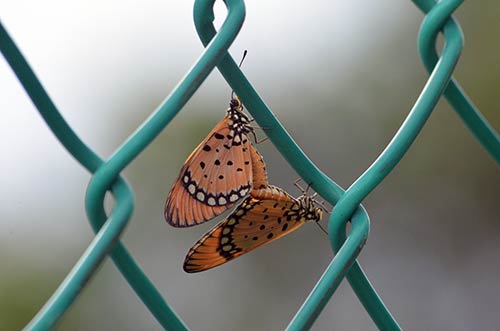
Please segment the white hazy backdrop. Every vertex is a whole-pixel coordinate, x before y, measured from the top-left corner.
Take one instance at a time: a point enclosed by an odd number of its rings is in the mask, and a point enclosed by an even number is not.
[[[397,130],[417,98],[428,77],[418,57],[416,38],[423,15],[410,1],[328,1],[302,2],[248,0],[246,21],[230,52],[237,61],[245,48],[250,52],[242,68],[269,106],[312,160],[343,187],[347,187],[373,162]],[[499,322],[500,278],[500,174],[498,166],[474,138],[446,102],[442,101],[404,159],[377,189],[363,202],[371,218],[371,234],[359,258],[371,281],[402,327],[409,330],[497,330]],[[192,1],[19,1],[0,1],[0,19],[22,51],[67,121],[88,145],[106,159],[165,98],[203,51],[192,21]],[[122,239],[171,306],[192,330],[281,330],[286,327],[333,257],[327,238],[312,224],[292,234],[214,270],[192,275],[182,272],[182,262],[189,247],[218,221],[185,230],[168,227],[162,216],[166,196],[185,158],[225,113],[231,90],[216,69],[161,135],[123,172],[135,190],[135,213]],[[64,149],[44,123],[5,61],[0,59],[1,158],[0,213],[0,330],[16,330],[25,326],[61,282],[94,236],[84,213],[84,195],[91,176]],[[500,78],[500,46],[493,41],[500,31],[500,5],[495,0],[465,2],[456,14],[467,40],[455,76],[495,129],[500,131],[500,114],[497,101]],[[55,330],[157,330],[161,328],[122,277],[108,258]],[[313,330],[373,330],[377,329],[345,280],[314,325]],[[298,177],[269,141],[258,146],[268,165],[270,181],[299,196],[292,183]],[[220,26],[226,12],[222,1],[217,3],[216,17]]]

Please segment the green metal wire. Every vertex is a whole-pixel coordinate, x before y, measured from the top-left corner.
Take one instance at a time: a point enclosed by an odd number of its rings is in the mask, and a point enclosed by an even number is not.
[[[228,1],[228,14],[219,34],[197,62],[172,93],[146,122],[125,143],[107,162],[103,163],[76,135],[66,123],[9,36],[4,28],[0,26],[0,40],[2,52],[23,85],[28,94],[46,121],[58,138],[73,156],[94,174],[87,192],[86,202],[87,212],[92,226],[98,233],[84,254],[51,298],[25,329],[30,330],[46,330],[52,327],[66,311],[117,240],[129,220],[133,207],[132,191],[118,175],[124,167],[154,139],[189,99],[214,67],[216,63],[232,43],[242,25],[245,14],[243,1]],[[167,330],[187,330],[186,326],[167,304],[123,246],[119,244],[112,252],[113,260],[124,276],[163,327]],[[111,188],[116,200],[116,205],[110,217],[106,216],[103,206],[104,193]]]
[[[488,123],[487,121],[477,109],[456,81],[452,78],[445,90],[444,94],[447,100],[460,117],[465,124],[489,153],[494,160],[500,165],[500,137]],[[427,70],[431,72],[439,59],[436,49],[436,39],[440,29],[446,24],[445,29],[456,31],[461,33],[460,28],[456,21],[451,17],[445,15],[449,12],[446,7],[452,4],[448,2],[443,2],[437,3],[433,8],[434,2],[431,0],[424,1],[415,1],[416,4],[423,12],[428,13],[423,22],[420,29],[418,43],[421,58]]]
[[[124,229],[132,212],[133,206],[133,194],[128,185],[122,177],[118,177],[111,188],[111,192],[116,200],[116,206],[107,222],[100,228],[95,226],[96,235],[87,249],[46,304],[25,328],[25,330],[49,330],[67,310],[111,249]],[[9,35],[0,21],[0,50],[18,78],[45,121],[65,148],[90,172],[95,172],[104,162],[89,148],[83,143],[63,118]],[[113,260],[127,280],[165,329],[172,330],[188,330],[170,308],[121,243],[118,243],[111,253]]]
[[[346,273],[350,272],[349,281],[356,287],[358,295],[364,306],[369,308],[369,313],[378,325],[389,325],[393,326],[392,330],[398,330],[397,322],[393,318],[362,271],[359,265],[355,272],[348,271],[365,242],[369,231],[369,217],[361,206],[354,216],[349,240],[345,242],[342,252],[339,252],[325,272],[310,298],[301,309],[289,326],[288,330],[304,330],[311,325],[324,307]],[[270,128],[266,133],[272,142],[289,163],[306,182],[326,200],[333,204],[341,197],[344,191],[318,168],[311,161],[293,140],[276,118],[238,67],[235,61],[228,55],[221,60],[217,67],[228,83],[240,98],[248,110],[260,126]],[[213,22],[213,1],[207,0],[197,0],[195,4],[194,17],[197,31],[204,45],[208,44],[216,32]]]
[[[419,33],[419,48],[423,62],[431,74],[427,83],[407,118],[390,143],[368,170],[345,191],[316,167],[296,144],[245,77],[227,51],[242,26],[245,14],[243,0],[225,0],[228,14],[219,32],[213,26],[213,7],[215,0],[196,0],[194,6],[194,18],[197,31],[206,49],[200,58],[172,92],[135,133],[105,162],[83,143],[64,120],[0,22],[0,49],[45,121],[63,145],[87,170],[94,173],[86,194],[86,210],[96,236],[85,252],[50,299],[25,329],[30,330],[50,330],[67,310],[106,256],[110,254],[114,262],[128,282],[165,330],[188,330],[184,323],[167,304],[118,239],[127,224],[133,209],[133,192],[119,174],[159,133],[181,109],[216,65],[224,77],[260,125],[272,128],[267,133],[272,142],[297,172],[325,199],[336,206],[329,221],[330,243],[336,255],[286,330],[309,330],[345,276],[365,308],[380,330],[401,330],[368,280],[356,259],[366,241],[369,230],[369,217],[360,203],[390,172],[402,158],[422,128],[443,93],[465,123],[496,161],[500,163],[500,139],[451,77],[463,44],[460,28],[450,15],[464,0],[446,0],[436,3],[432,0],[413,0],[426,15]],[[108,218],[103,207],[104,194],[110,190],[117,202]],[[445,45],[440,58],[435,50],[436,38],[440,30],[444,33]],[[353,224],[347,237],[346,224],[350,219]]]

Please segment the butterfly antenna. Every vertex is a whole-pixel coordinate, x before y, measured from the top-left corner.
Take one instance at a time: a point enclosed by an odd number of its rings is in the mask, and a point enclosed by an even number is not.
[[[247,50],[244,50],[242,58],[238,66],[238,68],[241,68],[243,62],[248,52]],[[235,98],[234,97],[234,89],[231,93],[231,99]]]
[[[247,50],[244,50],[243,55],[238,67],[241,68],[243,62],[248,52]]]

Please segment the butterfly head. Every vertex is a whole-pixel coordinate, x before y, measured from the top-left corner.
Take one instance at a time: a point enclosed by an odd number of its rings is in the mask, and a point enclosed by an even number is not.
[[[318,222],[321,220],[323,213],[322,209],[317,207],[314,198],[305,194],[298,198],[298,200],[303,211],[303,216],[307,222],[311,221]]]
[[[233,96],[231,99],[229,104],[230,108],[229,110],[235,110],[241,112],[243,111],[243,106],[241,102],[237,96]]]

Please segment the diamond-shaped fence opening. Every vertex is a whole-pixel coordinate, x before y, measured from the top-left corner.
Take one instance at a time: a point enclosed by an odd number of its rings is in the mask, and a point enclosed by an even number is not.
[[[205,48],[203,54],[165,100],[139,128],[105,161],[80,139],[63,118],[5,29],[0,24],[0,50],[47,124],[67,150],[93,175],[87,190],[85,205],[89,220],[96,234],[90,245],[52,296],[27,326],[25,330],[51,330],[71,306],[78,295],[98,269],[106,256],[110,256],[121,273],[145,305],[165,330],[188,330],[187,326],[168,304],[119,239],[133,212],[133,190],[121,175],[121,171],[139,155],[170,122],[197,90],[214,68],[217,68],[261,127],[272,127],[266,133],[277,149],[305,182],[312,183],[312,188],[329,203],[335,206],[328,222],[330,244],[336,254],[288,326],[287,330],[309,330],[342,281],[345,277],[379,330],[401,330],[399,325],[386,307],[356,260],[366,241],[370,227],[368,214],[361,204],[368,194],[378,186],[400,161],[416,138],[443,95],[466,125],[495,160],[500,164],[500,139],[496,133],[464,94],[452,76],[463,46],[461,29],[451,15],[461,4],[463,0],[443,0],[437,3],[432,0],[414,0],[415,5],[426,14],[419,33],[418,42],[420,54],[430,76],[406,119],[385,149],[371,166],[345,191],[316,166],[297,145],[268,107],[227,52],[243,24],[246,9],[242,0],[226,0],[227,16],[219,31],[214,28],[213,0],[196,0],[194,6],[194,18],[196,29]],[[110,191],[116,202],[109,215],[103,208],[105,193]],[[440,32],[446,41],[440,55],[436,52],[436,40]],[[345,229],[350,221],[350,230]]]

